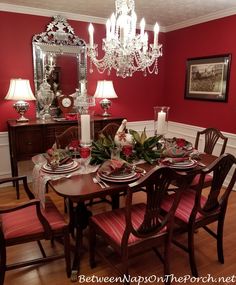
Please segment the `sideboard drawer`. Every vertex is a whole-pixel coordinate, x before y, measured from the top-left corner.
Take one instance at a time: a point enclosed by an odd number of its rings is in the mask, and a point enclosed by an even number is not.
[[[26,128],[21,128],[17,129],[15,136],[16,138],[15,145],[16,143],[16,155],[18,160],[21,160],[30,158],[35,154],[41,153],[43,150],[43,138],[41,132],[41,128],[36,127],[30,129]]]

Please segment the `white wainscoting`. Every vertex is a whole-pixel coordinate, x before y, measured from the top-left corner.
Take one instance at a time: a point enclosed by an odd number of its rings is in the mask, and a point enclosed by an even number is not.
[[[10,158],[9,147],[8,132],[0,132],[0,178],[6,177],[11,175]]]
[[[204,129],[197,126],[183,124],[175,122],[169,121],[169,127],[167,137],[183,137],[190,142],[194,143],[197,131]],[[11,175],[10,160],[9,150],[8,133],[6,132],[0,132],[0,178],[6,177]],[[148,136],[152,136],[154,133],[154,123],[151,119],[147,121],[128,122],[127,127],[129,129],[133,129],[140,132],[146,128],[146,132]],[[229,133],[223,132],[224,135],[228,137],[228,141],[226,149],[226,152],[232,154],[236,157],[236,134]],[[31,178],[30,172],[31,173],[33,166],[32,161],[28,161],[24,162],[20,162],[18,165],[20,175],[27,175],[30,182]],[[221,145],[220,143],[217,143],[214,154],[219,154],[219,149]],[[233,170],[232,170],[228,178],[228,182],[231,175]],[[199,145],[201,151],[201,146],[203,142]],[[235,188],[236,191],[236,185]]]

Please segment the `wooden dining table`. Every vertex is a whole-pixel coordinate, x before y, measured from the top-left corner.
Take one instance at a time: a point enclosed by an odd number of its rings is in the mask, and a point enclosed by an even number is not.
[[[76,281],[78,276],[80,261],[80,253],[82,245],[83,230],[87,227],[89,218],[92,214],[87,208],[85,202],[97,198],[104,198],[107,196],[111,196],[111,204],[113,209],[119,208],[119,201],[120,193],[125,191],[127,189],[128,183],[122,182],[106,182],[109,187],[103,188],[97,183],[94,183],[93,177],[95,177],[97,173],[91,173],[87,174],[84,174],[72,176],[69,178],[64,178],[57,180],[49,180],[48,185],[59,195],[65,198],[69,201],[69,205],[76,203],[76,211],[70,211],[70,227],[72,230],[76,227],[75,246],[75,252],[74,259],[72,267],[72,271],[71,280]],[[197,171],[202,168],[206,167],[215,160],[217,156],[206,154],[200,154],[197,167],[185,171]],[[142,168],[147,172],[151,170],[156,164],[151,165],[147,163],[143,163],[138,166]],[[179,171],[184,171],[182,170],[176,170]]]

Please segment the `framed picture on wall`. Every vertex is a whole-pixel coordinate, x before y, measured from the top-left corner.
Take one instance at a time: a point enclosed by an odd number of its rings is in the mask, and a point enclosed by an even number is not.
[[[186,72],[185,95],[185,99],[189,99],[206,100],[212,101],[227,102],[229,80],[230,68],[231,54],[227,54],[223,55],[219,55],[207,57],[197,58],[193,58],[187,59]]]

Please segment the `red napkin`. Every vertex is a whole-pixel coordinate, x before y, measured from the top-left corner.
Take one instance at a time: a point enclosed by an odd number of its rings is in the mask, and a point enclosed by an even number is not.
[[[120,160],[111,159],[106,161],[100,166],[100,167],[98,171],[100,174],[104,174],[108,176],[112,174],[123,172],[125,172],[126,168],[126,163],[124,161]],[[128,171],[128,168],[127,169]]]

